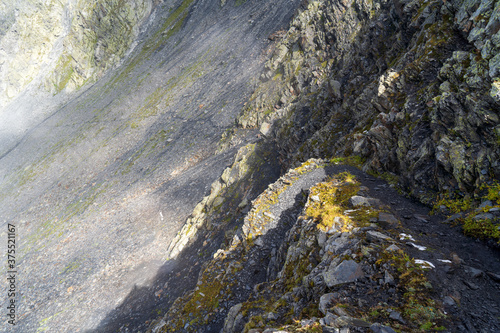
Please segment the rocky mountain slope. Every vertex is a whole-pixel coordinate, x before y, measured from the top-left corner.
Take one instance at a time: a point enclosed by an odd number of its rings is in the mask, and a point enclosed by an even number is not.
[[[453,332],[498,331],[499,298],[498,252],[461,235],[459,230],[444,223],[442,217],[429,215],[429,208],[401,196],[388,184],[353,167],[320,160],[309,160],[298,168],[292,169],[263,191],[241,215],[243,220],[233,228],[214,226],[202,237],[204,241],[194,245],[197,254],[188,250],[181,256],[183,262],[190,262],[195,267],[207,250],[212,256],[202,265],[195,288],[176,300],[166,315],[152,324],[148,332],[366,332],[409,332],[442,331]],[[180,277],[172,276],[158,284],[157,293],[172,290]],[[214,252],[213,240],[222,232],[225,245]],[[229,170],[240,169],[236,163]]]
[[[500,3],[490,0],[349,0],[244,2],[183,0],[146,3],[103,1],[91,8],[77,1],[64,5],[65,28],[44,46],[53,51],[37,52],[48,73],[35,86],[13,79],[10,90],[8,113],[30,114],[34,101],[46,101],[36,126],[30,125],[5,145],[0,161],[0,212],[3,221],[19,225],[19,270],[27,277],[20,280],[19,330],[23,332],[283,332],[418,332],[423,331],[496,332],[500,329],[499,308],[500,141]],[[7,11],[1,22],[2,41],[20,29],[30,16]],[[59,19],[60,10],[44,6]]]
[[[298,191],[287,200],[282,197],[304,167],[292,171],[255,199],[249,212],[238,212],[248,201],[227,208],[219,201],[223,211],[234,214],[233,218],[218,216],[209,197],[202,202],[170,248],[173,256],[198,233],[208,244],[218,233],[225,232],[221,249],[194,243],[200,254],[206,251],[214,255],[200,271],[196,288],[177,299],[164,317],[150,328],[150,332],[191,331],[222,332],[369,331],[377,332],[408,331],[498,331],[498,251],[477,248],[441,223],[450,223],[472,237],[486,240],[496,249],[499,241],[498,130],[499,123],[498,62],[499,4],[494,2],[408,1],[316,1],[299,11],[288,30],[277,33],[278,42],[254,93],[238,119],[239,128],[258,128],[267,141],[275,142],[282,167],[295,166],[309,157],[328,157],[333,162],[349,163],[398,185],[399,191],[436,208],[433,212],[446,214],[430,218],[429,210],[406,201],[393,191],[374,193],[353,191],[338,177],[323,185],[308,181],[301,196]],[[332,199],[340,208],[315,214],[310,205],[328,206]],[[239,157],[233,167],[241,171]],[[330,192],[342,191],[340,199]],[[368,180],[368,174],[358,174]]]
[[[119,67],[103,72],[101,79],[70,94],[62,91],[50,99],[33,105],[29,97],[30,88],[2,110],[2,115],[16,113],[13,120],[22,120],[34,113],[42,114],[42,120],[17,134],[10,132],[18,123],[5,123],[8,141],[1,141],[0,184],[1,247],[7,248],[7,223],[15,223],[17,230],[18,303],[16,328],[3,322],[0,331],[37,332],[72,332],[96,329],[134,288],[148,285],[157,273],[171,270],[165,259],[169,244],[192,211],[232,159],[240,144],[255,141],[254,130],[243,131],[232,147],[222,150],[217,147],[222,134],[232,125],[243,104],[251,93],[253,77],[260,73],[271,33],[286,26],[296,7],[288,1],[285,11],[280,2],[235,4],[229,3],[222,7],[219,1],[166,1],[157,4],[143,25],[134,28],[137,34]],[[44,96],[43,87],[34,87],[36,101]],[[97,20],[105,33],[108,19]],[[156,316],[156,312],[140,313],[140,318]],[[125,2],[116,2],[117,9]],[[4,279],[1,287],[8,287]]]
[[[59,103],[69,100],[63,96],[95,82],[103,76],[105,72],[119,64],[133,45],[139,34],[141,25],[148,19],[157,1],[114,1],[104,0],[91,2],[85,1],[3,1],[0,16],[0,112],[3,121],[0,126],[1,154],[19,139],[30,128],[37,124],[60,107]]]

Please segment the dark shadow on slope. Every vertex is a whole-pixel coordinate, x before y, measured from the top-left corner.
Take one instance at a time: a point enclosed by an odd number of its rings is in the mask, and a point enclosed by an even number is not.
[[[277,251],[285,238],[288,231],[294,224],[297,218],[301,212],[307,198],[302,191],[296,195],[290,208],[282,212],[278,220],[276,228],[269,230],[266,234],[261,236],[261,242],[264,246],[253,246],[246,255],[247,262],[237,276],[238,282],[231,291],[233,296],[231,299],[227,300],[224,315],[218,318],[219,320],[211,322],[210,329],[204,331],[210,333],[219,333],[223,327],[225,317],[229,309],[236,304],[247,301],[256,286],[269,281],[269,273],[267,269],[269,266],[273,251]]]
[[[176,259],[167,261],[156,273],[155,277],[150,281],[148,286],[135,287],[122,302],[103,319],[97,329],[85,331],[88,333],[123,332],[144,332],[149,326],[152,321],[161,317],[166,313],[174,301],[188,291],[194,289],[203,263],[211,259],[214,253],[227,243],[225,232],[242,224],[244,215],[247,211],[236,208],[241,200],[240,195],[244,192],[246,187],[251,183],[252,187],[246,199],[252,200],[256,197],[266,188],[268,184],[274,182],[279,176],[279,167],[276,154],[270,154],[276,149],[271,145],[262,142],[256,149],[255,156],[253,163],[262,163],[256,171],[263,176],[253,178],[249,176],[238,182],[227,191],[228,195],[221,214],[214,214],[213,224],[222,226],[214,230],[208,231],[202,228],[195,239],[182,251]],[[225,212],[230,212],[231,219],[229,223],[222,221],[228,217]],[[226,305],[225,312],[230,308]],[[219,327],[222,323],[212,327]]]
[[[194,288],[197,279],[197,275],[201,266],[199,262],[193,263],[189,258],[189,250],[176,260],[171,260],[165,263],[158,271],[154,280],[149,287],[135,287],[124,300],[122,304],[109,313],[96,330],[89,330],[88,333],[109,332],[138,332],[145,331],[151,320],[155,319],[162,315],[162,309],[168,309],[176,298],[180,296],[187,290]]]
[[[144,332],[152,321],[161,317],[166,313],[176,299],[188,291],[194,289],[203,263],[211,259],[213,254],[220,248],[224,247],[227,243],[225,232],[236,227],[241,227],[246,210],[240,212],[235,208],[236,202],[230,202],[228,198],[228,209],[233,206],[232,221],[214,234],[202,229],[197,238],[181,252],[177,259],[168,261],[160,268],[148,286],[135,287],[128,295],[119,306],[109,313],[96,330],[87,331],[87,333],[124,332]],[[269,272],[261,268],[269,266],[270,251],[279,250],[279,245],[303,208],[307,189],[314,184],[310,183],[304,185],[300,193],[296,195],[290,207],[281,213],[276,228],[269,230],[262,238],[262,243],[266,245],[262,248],[254,247],[248,254],[249,262],[253,262],[239,273],[240,282],[233,291],[235,297],[222,304],[224,314],[234,305],[247,299],[253,287],[258,284],[274,278],[277,272]],[[254,187],[251,196],[247,199],[252,200],[279,177],[278,166],[274,156],[274,163],[264,163],[264,169],[259,171],[268,175],[266,181],[251,183]],[[325,167],[326,177],[342,171],[349,171],[355,174],[362,175],[361,171],[353,167],[345,166]],[[219,332],[223,324],[224,315],[207,327],[205,332]],[[261,142],[258,149],[258,155],[271,150],[272,147]],[[243,182],[235,185],[241,187],[247,183]],[[280,267],[280,263],[275,263],[274,267]],[[286,253],[283,253],[282,258],[286,258]],[[232,191],[242,190],[236,188]]]

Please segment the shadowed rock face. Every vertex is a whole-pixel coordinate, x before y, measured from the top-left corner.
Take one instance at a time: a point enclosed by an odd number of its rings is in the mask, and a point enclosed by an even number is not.
[[[50,94],[75,89],[87,78],[97,78],[107,71],[102,79],[71,94],[60,93],[51,99],[44,99],[46,86],[31,86],[2,112],[42,120],[35,124],[30,123],[13,134],[6,125],[0,161],[0,214],[3,229],[10,222],[17,226],[17,266],[21,276],[18,282],[18,331],[73,332],[96,328],[107,314],[122,301],[133,288],[146,286],[165,262],[168,244],[194,207],[209,190],[211,184],[231,162],[238,145],[253,139],[252,131],[243,131],[224,149],[216,150],[222,133],[231,125],[252,90],[254,78],[260,72],[269,42],[267,38],[274,31],[285,28],[295,9],[296,2],[283,1],[234,3],[229,1],[222,7],[218,1],[196,1],[184,0],[154,4],[111,1],[87,9],[82,2],[38,8],[33,15],[43,15],[45,10],[57,17],[66,9],[73,18],[61,46],[61,57],[72,69],[67,71],[57,63],[46,81],[59,86]],[[89,26],[95,26],[97,43],[85,45]],[[55,24],[54,39],[63,37],[59,20]],[[136,47],[121,61],[131,45]],[[30,59],[24,61],[38,64],[40,59]],[[21,14],[12,25],[21,24]],[[113,47],[119,40],[122,45],[113,51]],[[120,62],[118,69],[107,70]],[[129,34],[121,30],[127,25]],[[40,55],[49,56],[50,50]],[[50,25],[43,19],[40,24]],[[87,60],[91,65],[82,67]]]
[[[264,82],[257,89],[239,122],[243,126],[259,126],[275,138],[284,157],[298,164],[310,157],[355,155],[364,169],[380,173],[386,171],[397,174],[406,191],[423,201],[432,202],[438,192],[459,193],[477,193],[482,184],[496,180],[500,176],[499,123],[498,111],[500,103],[498,92],[499,23],[500,3],[493,1],[382,1],[349,0],[345,1],[319,1],[310,3],[307,9],[296,16],[266,67],[262,78]]]

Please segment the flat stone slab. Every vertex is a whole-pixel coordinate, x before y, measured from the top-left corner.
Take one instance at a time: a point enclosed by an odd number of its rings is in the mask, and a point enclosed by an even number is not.
[[[357,196],[354,196],[349,199],[349,203],[354,207],[358,207],[362,206],[369,207],[378,207],[381,205],[381,201],[377,199],[355,195]]]
[[[381,325],[380,323],[376,323],[372,325],[371,324],[370,328],[372,332],[377,333],[397,333],[393,329],[387,326]]]
[[[400,249],[400,248],[394,244],[391,245],[384,250],[390,252],[399,251]]]
[[[366,235],[368,240],[373,241],[371,242],[380,241],[392,241],[394,240],[390,237],[386,235],[376,231],[370,230],[371,231],[367,231]]]
[[[363,277],[363,273],[361,265],[352,260],[347,260],[342,262],[337,266],[331,267],[323,273],[324,280],[328,287],[332,287],[337,285],[354,282],[359,278]]]
[[[399,222],[397,218],[392,214],[388,213],[380,212],[378,218],[378,222],[381,226],[385,228],[389,228],[397,226]]]
[[[494,218],[494,215],[490,213],[482,213],[473,217],[473,219],[477,221],[480,220],[490,220]]]

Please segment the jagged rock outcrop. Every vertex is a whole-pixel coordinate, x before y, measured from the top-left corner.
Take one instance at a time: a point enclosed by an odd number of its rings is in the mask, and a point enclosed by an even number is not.
[[[257,126],[280,145],[282,155],[293,163],[314,156],[357,156],[364,169],[381,173],[387,171],[396,174],[406,191],[426,202],[431,202],[438,192],[461,193],[477,192],[481,184],[497,179],[500,174],[499,116],[500,98],[498,92],[499,72],[499,23],[500,3],[493,1],[354,1],[312,1],[304,11],[297,15],[269,61],[261,83],[239,121],[242,127]]]
[[[484,324],[471,320],[470,296],[478,290],[485,293],[485,302],[491,306],[494,302],[490,287],[494,280],[486,277],[483,270],[470,267],[471,262],[463,260],[448,248],[435,246],[444,243],[421,234],[417,236],[416,231],[422,227],[435,234],[442,228],[436,222],[437,218],[422,214],[407,215],[406,211],[425,211],[397,195],[393,189],[353,167],[337,165],[319,160],[310,160],[281,177],[254,200],[242,223],[232,234],[231,240],[218,250],[201,268],[195,289],[185,294],[174,302],[168,313],[150,327],[149,332],[324,332],[395,332],[394,328],[406,332],[438,331],[463,332],[477,329],[492,332],[500,327],[500,323],[493,318],[498,310],[483,311]],[[361,196],[367,204],[355,205]],[[457,303],[463,301],[459,311]]]
[[[171,242],[168,249],[167,258],[172,259],[177,257],[186,247],[190,243],[197,239],[199,230],[205,231],[209,231],[213,229],[223,230],[227,228],[227,222],[234,218],[242,210],[247,208],[249,199],[257,195],[256,191],[276,176],[276,172],[271,171],[268,165],[266,168],[266,161],[276,158],[264,145],[257,146],[254,142],[239,149],[232,165],[225,169],[220,178],[211,185],[210,195],[204,197],[202,201],[197,204],[192,213],[176,236]],[[217,215],[226,214],[226,223],[221,223]],[[212,225],[213,221],[219,221],[216,225]],[[274,169],[279,166],[273,165]]]
[[[31,84],[35,88],[55,94],[63,90],[72,91],[89,82],[93,82],[118,63],[126,54],[139,32],[140,26],[148,16],[158,1],[153,0],[139,1],[102,0],[93,2],[83,1],[62,2],[58,1],[9,1],[3,4],[5,11],[0,20],[0,63],[2,64],[0,74],[0,108],[4,107]]]

